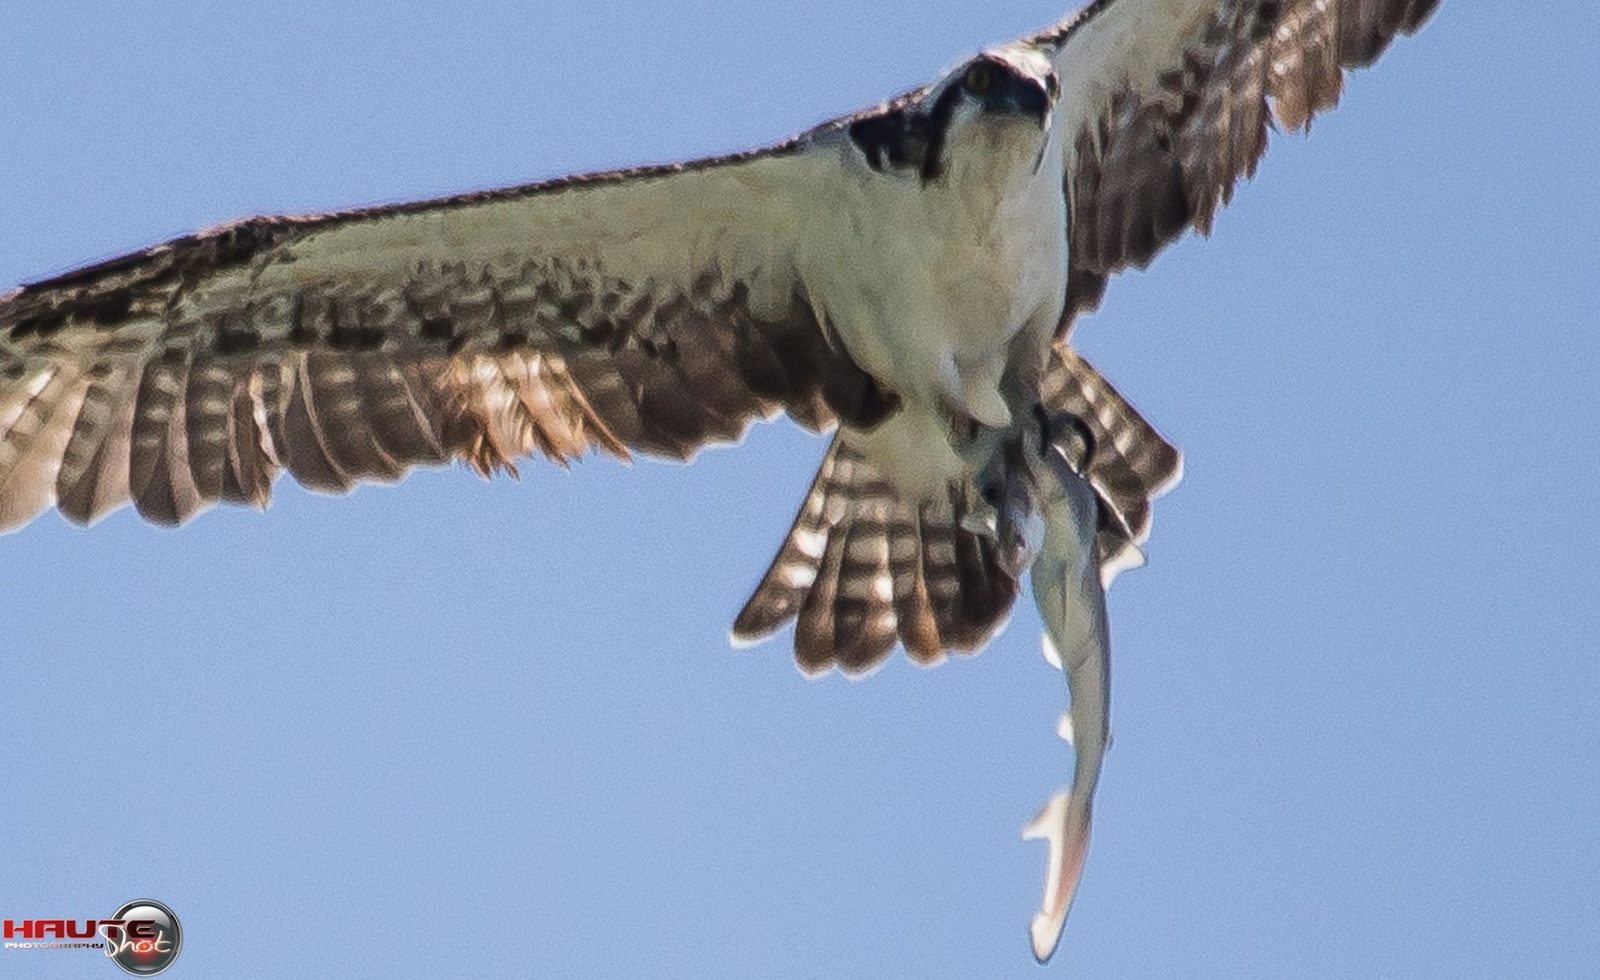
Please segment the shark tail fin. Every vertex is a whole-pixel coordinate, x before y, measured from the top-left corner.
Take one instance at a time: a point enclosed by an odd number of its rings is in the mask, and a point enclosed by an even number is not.
[[[1040,963],[1047,962],[1056,952],[1082,873],[1090,841],[1091,821],[1091,802],[1087,799],[1079,799],[1069,790],[1054,795],[1023,832],[1024,840],[1046,839],[1049,848],[1046,877],[1041,907],[1030,922],[1030,935],[1034,955]]]

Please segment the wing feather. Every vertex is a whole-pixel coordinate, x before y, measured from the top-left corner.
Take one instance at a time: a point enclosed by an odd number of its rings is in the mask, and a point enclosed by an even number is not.
[[[136,405],[139,373],[137,363],[110,366],[106,379],[92,388],[68,447],[63,454],[63,465],[56,482],[56,495],[63,514],[81,524],[92,523],[129,499],[130,447]],[[27,514],[19,513],[10,520],[0,519],[0,526],[26,519]],[[35,511],[48,505],[48,500],[38,500],[30,508]]]
[[[48,503],[50,488],[58,472],[61,457],[70,442],[72,430],[92,383],[76,365],[66,364],[54,368],[23,389],[21,404],[10,413],[11,418],[0,437],[0,521]]]
[[[1142,560],[1140,549],[1150,534],[1153,502],[1173,488],[1182,477],[1183,457],[1088,361],[1061,341],[1052,346],[1049,365],[1041,382],[1042,403],[1054,410],[1066,410],[1084,422],[1092,440],[1085,475],[1097,493],[1101,522],[1097,532],[1097,551],[1102,568],[1113,574]]]
[[[234,374],[225,363],[206,362],[191,368],[185,407],[186,436],[189,449],[189,466],[197,491],[203,500],[213,501],[221,499],[229,468],[228,444],[233,407]]]
[[[1099,0],[1079,14],[1030,40],[1051,49],[1062,82],[1061,141],[1066,160],[1070,256],[1068,301],[1060,331],[1065,336],[1074,317],[1099,305],[1109,276],[1126,267],[1144,267],[1165,246],[1191,228],[1208,234],[1218,208],[1229,202],[1237,180],[1252,175],[1266,149],[1272,120],[1289,129],[1302,129],[1341,97],[1345,69],[1371,64],[1398,35],[1416,32],[1436,9],[1440,0]]]
[[[190,366],[185,350],[171,347],[146,363],[138,392],[132,429],[129,486],[134,505],[143,517],[157,524],[176,525],[196,512],[203,503],[189,467],[185,398]]]
[[[813,429],[845,420],[869,427],[895,404],[829,337],[791,266],[795,213],[824,166],[793,141],[758,154],[325,216],[259,218],[188,237],[15,291],[0,298],[0,531],[19,525],[54,502],[73,520],[91,522],[127,498],[151,521],[179,524],[218,500],[264,505],[280,469],[312,489],[340,493],[363,481],[394,481],[415,465],[461,460],[486,476],[536,452],[563,463],[593,450],[624,457],[634,450],[682,460],[708,445],[737,440],[751,422],[785,409]],[[770,257],[762,269],[733,280],[744,252]]]
[[[355,484],[352,476],[338,458],[333,441],[323,423],[323,409],[332,406],[319,406],[313,382],[313,371],[306,355],[298,354],[280,365],[284,382],[280,382],[280,392],[285,396],[281,413],[283,462],[298,481],[309,488],[331,493],[346,493]]]
[[[280,467],[272,454],[270,437],[265,426],[266,415],[259,368],[230,371],[229,406],[225,429],[225,464],[219,497],[228,502],[264,507],[269,497],[272,482]]]

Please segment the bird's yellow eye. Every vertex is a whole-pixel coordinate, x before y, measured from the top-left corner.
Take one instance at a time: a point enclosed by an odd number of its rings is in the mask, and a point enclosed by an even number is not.
[[[993,70],[991,66],[985,63],[972,66],[968,71],[965,78],[965,85],[967,89],[975,94],[982,94],[988,91],[993,84]]]

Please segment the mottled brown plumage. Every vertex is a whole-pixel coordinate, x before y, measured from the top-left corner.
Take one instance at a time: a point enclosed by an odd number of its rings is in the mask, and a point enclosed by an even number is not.
[[[564,463],[592,451],[686,459],[703,446],[736,440],[751,422],[783,410],[811,429],[863,434],[897,413],[901,397],[859,365],[831,317],[828,273],[802,272],[801,226],[828,192],[876,179],[897,196],[901,178],[938,193],[957,93],[945,80],[755,152],[325,215],[255,218],[180,239],[0,295],[0,531],[17,526],[54,504],[71,520],[88,524],[127,501],[153,522],[180,524],[216,501],[265,506],[280,472],[323,492],[401,478],[411,467],[461,461],[486,476],[534,453]],[[1017,45],[1059,85],[1048,196],[1064,188],[1066,261],[1066,280],[1043,291],[1066,299],[1044,372],[1027,363],[1016,374],[1041,380],[1040,401],[1080,416],[1096,445],[1086,475],[1101,500],[1097,558],[1110,570],[1135,562],[1150,527],[1150,502],[1178,479],[1180,456],[1096,371],[1063,344],[1075,316],[1099,304],[1110,274],[1145,263],[1190,227],[1206,233],[1240,177],[1253,173],[1273,122],[1298,129],[1339,99],[1345,68],[1372,62],[1395,36],[1416,30],[1439,5],[1436,0],[1101,0]],[[967,476],[929,490],[836,441],[777,560],[735,626],[739,636],[761,636],[796,618],[796,653],[807,670],[869,671],[899,643],[920,663],[982,645],[1002,623],[1017,589],[1012,546],[964,529],[972,488]]]
[[[879,666],[899,641],[918,664],[940,663],[948,651],[975,651],[1000,627],[1016,595],[1016,580],[1002,565],[993,543],[959,526],[966,505],[954,488],[943,500],[908,501],[859,454],[838,440],[833,443],[780,551],[732,629],[740,642],[760,640],[796,618],[795,659],[809,673],[821,673],[837,665],[846,675],[859,676]]]
[[[828,427],[841,417],[868,426],[894,403],[830,341],[804,301],[792,302],[784,319],[759,320],[751,314],[745,289],[703,277],[681,294],[642,289],[581,264],[508,258],[488,263],[419,265],[401,279],[338,279],[278,292],[254,291],[234,301],[214,291],[203,305],[188,305],[183,267],[220,252],[231,231],[180,242],[168,258],[112,267],[121,322],[104,326],[103,284],[79,274],[31,287],[0,308],[0,345],[24,370],[0,385],[0,529],[21,523],[55,499],[68,518],[88,523],[129,498],[148,520],[176,525],[217,500],[263,506],[281,469],[312,489],[343,493],[360,481],[396,481],[412,466],[460,459],[486,475],[537,452],[564,463],[594,448],[624,457],[632,450],[683,460],[706,444],[736,440],[751,421],[782,409],[812,429]]]
[[[795,658],[809,674],[835,668],[856,677],[881,665],[898,641],[913,660],[927,667],[942,662],[947,652],[971,652],[980,648],[1002,627],[1018,591],[1016,572],[1025,557],[1014,553],[1015,542],[1001,541],[966,529],[968,489],[953,485],[941,499],[920,502],[907,499],[861,455],[835,440],[776,558],[734,623],[733,636],[741,642],[757,642],[796,618]],[[1150,503],[1175,484],[1181,474],[1181,455],[1082,357],[1061,345],[1054,347],[1043,384],[1045,406],[1080,417],[1093,443],[1085,472],[1107,516],[1096,537],[1101,566],[1115,569],[1135,560],[1150,528]]]
[[[1230,200],[1238,178],[1252,176],[1267,147],[1272,120],[1288,129],[1307,129],[1314,115],[1335,105],[1343,89],[1344,69],[1371,64],[1397,36],[1417,31],[1436,9],[1440,0],[1222,0],[1197,34],[1182,45],[1183,55],[1151,78],[1129,78],[1111,87],[1109,99],[1079,132],[1065,134],[1074,143],[1076,165],[1067,172],[1070,237],[1069,301],[1061,329],[1064,335],[1075,316],[1099,306],[1109,276],[1125,267],[1145,267],[1161,249],[1190,228],[1209,234],[1217,208]],[[1077,30],[1132,0],[1103,0],[1079,18],[1044,36],[1068,46]]]

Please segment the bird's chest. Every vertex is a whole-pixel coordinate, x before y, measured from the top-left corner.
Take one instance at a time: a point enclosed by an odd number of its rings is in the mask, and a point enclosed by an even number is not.
[[[1044,185],[1028,183],[1004,195],[987,188],[983,195],[964,196],[951,207],[926,217],[926,232],[931,260],[922,267],[927,308],[921,312],[949,343],[962,350],[1003,349],[1034,318],[1061,299],[1065,265],[1065,237],[1058,193],[1034,193]]]
[[[831,294],[843,298],[833,318],[835,328],[864,367],[903,393],[927,387],[926,375],[940,364],[947,370],[992,374],[997,360],[1003,360],[1018,333],[1047,321],[1052,329],[1064,294],[1066,259],[1064,200],[1058,183],[1026,171],[1021,178],[997,179],[991,174],[957,172],[944,181],[923,185],[905,182],[873,196],[847,217],[847,232],[841,236],[841,261],[834,266],[845,278]]]

